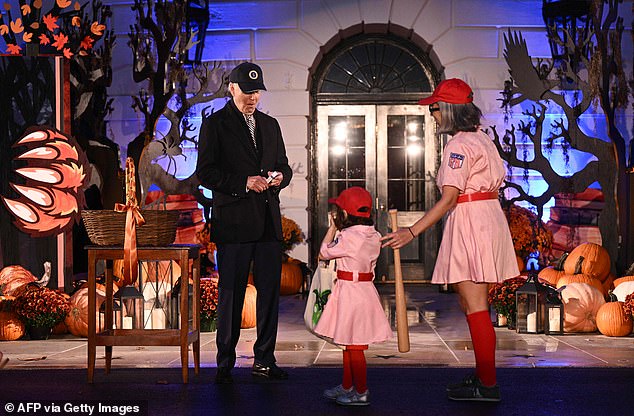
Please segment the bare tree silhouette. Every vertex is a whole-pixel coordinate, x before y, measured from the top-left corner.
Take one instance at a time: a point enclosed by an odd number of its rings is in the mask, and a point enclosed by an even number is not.
[[[626,172],[626,141],[616,124],[616,112],[627,105],[629,96],[627,82],[624,74],[621,53],[621,41],[623,30],[623,19],[618,16],[618,0],[597,1],[591,11],[595,30],[587,39],[567,39],[566,47],[571,50],[576,48],[580,49],[590,41],[593,52],[591,60],[578,53],[582,65],[573,65],[564,58],[564,62],[555,72],[553,63],[538,59],[534,65],[521,33],[509,31],[504,37],[505,45],[505,55],[513,85],[503,93],[503,106],[514,106],[528,100],[534,103],[531,108],[522,112],[526,119],[500,133],[495,126],[491,126],[495,143],[502,158],[511,166],[539,172],[547,184],[547,188],[542,195],[532,196],[519,184],[507,182],[505,187],[514,189],[518,194],[509,201],[526,201],[536,207],[538,215],[542,215],[544,205],[557,193],[580,193],[597,180],[605,196],[605,206],[600,215],[598,223],[603,243],[613,261],[613,267],[624,268],[631,260],[632,252],[628,254],[627,244],[619,244],[620,240],[630,239],[627,218],[630,199],[629,186],[630,177]],[[554,142],[562,142],[564,148],[570,148],[591,154],[596,158],[576,173],[568,176],[557,174],[544,150],[552,147]],[[606,120],[609,142],[587,134],[580,128],[579,117],[587,111],[593,103],[598,103]],[[554,121],[550,126],[544,125],[549,103],[554,103],[562,109],[565,118]],[[519,147],[527,141],[532,144],[535,156],[529,161]],[[568,102],[562,91],[575,89],[573,103]],[[604,4],[609,6],[604,14]],[[557,37],[556,42],[564,43]]]

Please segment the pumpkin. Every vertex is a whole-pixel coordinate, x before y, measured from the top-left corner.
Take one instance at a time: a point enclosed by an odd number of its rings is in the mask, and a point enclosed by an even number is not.
[[[612,337],[617,337],[626,336],[632,333],[633,325],[631,317],[625,313],[623,306],[623,302],[618,301],[615,295],[610,293],[610,300],[599,308],[596,317],[597,326],[601,334]]]
[[[574,273],[571,274],[567,273],[559,278],[556,286],[558,289],[564,286],[568,285],[572,283],[583,283],[588,284],[598,289],[602,294],[604,293],[602,284],[599,280],[594,278],[590,275],[581,272],[583,260],[582,258],[578,258],[576,267]]]
[[[614,279],[613,284],[613,285],[615,288],[621,284],[634,281],[634,276],[625,276],[620,278]]]
[[[2,290],[2,294],[7,295],[15,295],[15,291],[28,283],[35,282],[37,279],[33,274],[21,266],[17,265],[4,267],[0,272],[0,289]]]
[[[282,265],[280,287],[280,295],[289,295],[298,293],[302,286],[304,277],[298,261],[290,258],[289,261],[283,262]]]
[[[25,326],[18,315],[14,312],[2,311],[0,314],[0,341],[13,341],[18,339],[22,337],[25,333]]]
[[[564,305],[564,332],[593,332],[597,330],[596,321],[596,316],[600,307],[605,304],[605,300],[601,292],[596,287],[583,283],[570,283],[561,291],[562,301]]]
[[[588,275],[602,282],[607,278],[611,268],[611,261],[607,250],[598,244],[585,242],[573,249],[569,254],[565,262],[564,267],[566,274],[577,274],[576,270],[580,261],[581,263],[581,273]]]
[[[243,305],[241,327],[242,329],[246,329],[255,327],[257,322],[256,317],[256,307],[257,291],[254,285],[248,284],[246,288],[245,296]]]
[[[607,298],[608,294],[614,289],[614,282],[615,276],[611,273],[610,273],[607,278],[602,284],[603,293],[606,298]]]
[[[634,293],[634,281],[629,281],[623,283],[616,287],[614,289],[612,293],[616,296],[619,301],[624,302],[625,302],[625,299],[629,294]]]
[[[546,267],[539,272],[538,277],[540,280],[549,284],[556,287],[559,279],[566,274],[564,270],[564,265],[565,261],[568,256],[568,253],[564,253],[559,259],[555,265]]]
[[[70,311],[64,321],[70,333],[76,336],[88,337],[88,288],[81,288],[70,297]],[[97,314],[96,321],[99,326],[98,310],[105,298],[105,294],[100,291],[96,291],[96,311],[93,312]],[[98,331],[103,330],[103,321],[102,324],[98,329]]]
[[[59,323],[55,325],[52,329],[52,334],[57,335],[61,335],[66,334],[69,332],[66,324],[64,321],[60,321]]]
[[[632,264],[625,272],[623,276],[617,279],[615,279],[613,284],[615,288],[620,284],[623,283],[627,282],[634,281],[634,263],[632,263]]]

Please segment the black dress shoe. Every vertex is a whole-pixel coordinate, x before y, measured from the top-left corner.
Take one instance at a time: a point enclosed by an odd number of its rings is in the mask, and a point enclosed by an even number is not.
[[[275,364],[266,365],[258,363],[254,363],[252,370],[252,375],[255,376],[270,379],[284,380],[288,379],[288,373],[279,367]]]
[[[233,379],[231,373],[231,369],[230,369],[226,367],[219,367],[217,370],[215,378],[215,383],[218,384],[229,384],[233,383]]]

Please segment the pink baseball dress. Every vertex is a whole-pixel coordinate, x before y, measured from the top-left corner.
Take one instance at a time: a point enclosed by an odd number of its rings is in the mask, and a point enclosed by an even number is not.
[[[330,296],[319,321],[314,330],[319,334],[332,339],[335,344],[344,345],[364,345],[386,341],[392,338],[393,333],[383,309],[379,295],[372,281],[357,281],[358,273],[373,273],[381,249],[380,235],[373,226],[355,225],[344,229],[336,235],[335,239],[329,244],[321,244],[320,255],[324,258],[330,260],[335,259],[337,270],[353,272],[353,281],[338,279]]]
[[[452,283],[468,280],[494,283],[519,275],[518,267],[507,220],[497,198],[459,203],[448,214],[431,283],[441,284]],[[443,186],[452,186],[458,188],[461,194],[498,191],[504,180],[506,173],[503,163],[492,140],[482,131],[475,132],[459,132],[450,139],[444,149],[441,165],[438,171],[436,182],[441,191]]]

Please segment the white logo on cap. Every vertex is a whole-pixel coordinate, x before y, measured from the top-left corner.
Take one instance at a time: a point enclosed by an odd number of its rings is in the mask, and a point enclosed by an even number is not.
[[[256,70],[251,70],[248,75],[250,79],[255,80],[258,78],[258,74]]]

